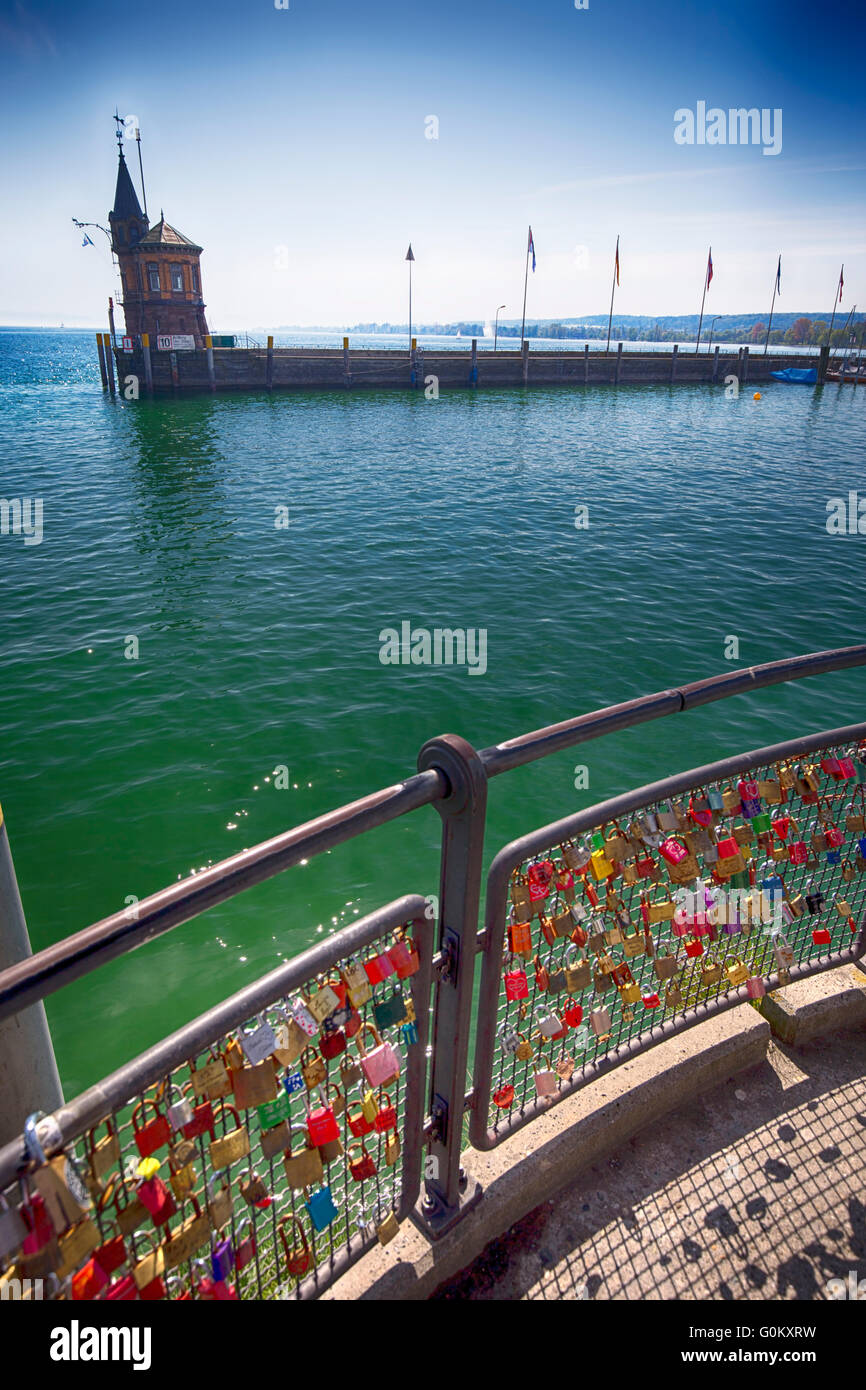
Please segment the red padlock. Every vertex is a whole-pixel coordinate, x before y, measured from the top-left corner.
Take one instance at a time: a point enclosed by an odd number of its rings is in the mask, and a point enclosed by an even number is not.
[[[656,867],[655,861],[651,855],[645,855],[635,860],[635,868],[639,878],[644,879],[651,877],[655,871]]]
[[[384,1088],[378,1092],[379,1106],[375,1121],[375,1129],[381,1133],[397,1128],[397,1115],[396,1110]]]
[[[593,908],[599,907],[599,898],[594,886],[588,880],[584,878],[583,883],[584,890],[587,898]]]
[[[831,934],[828,928],[820,926],[813,929],[812,934],[812,939],[814,944],[829,945],[831,942]]]
[[[383,981],[394,973],[394,967],[387,954],[382,953],[363,963],[370,984],[374,986]]]
[[[780,841],[785,841],[790,830],[791,822],[790,817],[786,816],[777,818],[772,821],[772,829]]]
[[[802,841],[797,841],[788,845],[788,854],[789,862],[794,865],[800,865],[805,864],[808,860],[808,850],[806,844]]]
[[[529,994],[528,982],[526,972],[521,968],[519,969],[506,970],[504,980],[506,999],[511,1002],[527,998]]]
[[[400,939],[390,948],[387,953],[398,976],[402,980],[408,978],[417,972],[420,964],[418,952],[411,940]]]
[[[132,1123],[134,1140],[141,1158],[149,1157],[160,1147],[170,1142],[171,1134],[169,1122],[154,1101],[142,1100],[135,1108],[132,1115]],[[156,1118],[148,1124],[138,1127],[137,1118],[148,1106],[156,1111]]]
[[[820,765],[823,771],[835,780],[842,780],[843,776],[838,757],[830,756],[825,758],[821,759]]]
[[[151,1178],[141,1180],[137,1186],[137,1193],[142,1203],[150,1214],[155,1227],[159,1227],[165,1224],[177,1211],[177,1206],[172,1194],[159,1177],[155,1175]]]
[[[581,1024],[583,1017],[583,1006],[576,1002],[570,1000],[564,1009],[563,1016],[566,1023],[569,1028],[576,1028]]]
[[[349,1130],[353,1137],[362,1138],[373,1131],[374,1124],[365,1117],[362,1106],[358,1105],[354,1110],[350,1108],[347,1112],[347,1121]]]
[[[694,798],[690,798],[689,807],[689,816],[692,821],[699,826],[706,828],[710,827],[713,823],[713,814],[710,808],[700,809],[696,806]]]
[[[345,1033],[342,1029],[338,1029],[324,1034],[320,1043],[320,1051],[323,1058],[330,1060],[345,1052],[347,1047],[347,1041]]]
[[[536,885],[545,889],[543,896],[546,896],[555,871],[555,866],[551,860],[545,859],[529,865],[527,873],[527,878],[530,886]]]
[[[340,1135],[339,1126],[332,1107],[321,1104],[317,1109],[309,1111],[307,1119],[307,1129],[311,1144],[317,1147],[339,1139]]]
[[[830,824],[825,830],[826,841],[828,848],[839,848],[845,844],[846,838],[845,833],[834,824]]]
[[[493,1102],[498,1108],[505,1109],[510,1108],[514,1101],[515,1089],[513,1085],[509,1084],[500,1088],[493,1093]]]
[[[362,1139],[360,1143],[351,1145],[348,1153],[350,1174],[355,1182],[362,1182],[375,1175],[377,1171],[374,1159],[367,1151]],[[355,1158],[351,1157],[356,1150],[360,1150],[360,1156]]]
[[[73,1301],[91,1301],[96,1299],[98,1295],[109,1282],[107,1274],[95,1258],[91,1257],[72,1277],[71,1286],[72,1297]]]
[[[686,942],[685,951],[686,955],[691,958],[698,958],[704,954],[704,948],[702,942],[697,939]]]
[[[123,1236],[119,1235],[109,1240],[96,1250],[93,1257],[105,1274],[111,1275],[126,1262],[126,1250]]]
[[[660,1006],[660,998],[658,993],[652,986],[648,986],[646,991],[642,997],[645,1009],[650,1010]]]
[[[513,923],[508,927],[509,948],[512,953],[517,954],[531,953],[532,949],[532,928],[530,922]]]
[[[663,841],[659,847],[659,852],[664,859],[672,865],[677,865],[683,862],[688,856],[688,850],[681,842],[674,837],[669,837]]]
[[[192,1139],[206,1133],[210,1135],[211,1139],[215,1139],[215,1124],[211,1100],[206,1100],[194,1107],[192,1119],[182,1127],[182,1132],[185,1138]]]
[[[841,776],[841,780],[847,780],[855,777],[856,773],[854,763],[852,759],[848,757],[838,759]]]

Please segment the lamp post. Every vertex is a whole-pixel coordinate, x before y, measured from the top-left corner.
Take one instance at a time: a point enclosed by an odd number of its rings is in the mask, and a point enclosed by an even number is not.
[[[498,336],[498,319],[500,310],[506,308],[505,303],[497,307],[495,322],[494,351],[496,351]]]
[[[712,346],[712,341],[714,325],[717,320],[722,315],[717,315],[711,320],[709,336],[708,350],[708,354],[710,353]]]

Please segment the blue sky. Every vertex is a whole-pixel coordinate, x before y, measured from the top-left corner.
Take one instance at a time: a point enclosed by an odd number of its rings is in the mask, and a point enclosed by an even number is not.
[[[845,260],[845,312],[856,299],[866,310],[862,62],[866,17],[797,4],[731,2],[721,6],[630,0],[591,0],[583,11],[570,0],[439,0],[435,5],[378,0],[292,0],[285,11],[269,0],[191,0],[138,7],[95,0],[0,0],[0,176],[7,194],[0,265],[0,322],[99,323],[114,282],[104,237],[83,250],[70,216],[106,223],[116,177],[112,111],[140,117],[150,218],[160,214],[204,246],[203,279],[212,329],[406,319],[406,245],[412,240],[416,261],[416,320],[489,317],[505,301],[505,318],[520,316],[526,226],[533,225],[539,266],[530,280],[530,317],[606,312],[615,239],[620,233],[622,274],[615,307],[621,314],[696,312],[710,242],[715,272],[707,312],[723,313],[768,308],[778,251],[784,256],[781,308],[830,313],[840,262]],[[760,145],[679,145],[673,140],[675,111],[710,106],[782,109],[782,152],[765,156]],[[438,139],[427,139],[430,115],[438,118]]]

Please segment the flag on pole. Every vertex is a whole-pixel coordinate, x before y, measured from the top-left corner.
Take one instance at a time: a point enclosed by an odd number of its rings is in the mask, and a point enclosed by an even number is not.
[[[844,282],[843,278],[844,270],[844,264],[840,271],[840,278],[838,292],[838,302],[841,303],[842,301],[842,293]]]
[[[406,261],[414,262],[415,259],[412,248],[410,243],[407,254],[405,258]]]
[[[713,265],[712,260],[711,249],[710,247],[708,258],[706,284],[706,288],[709,289],[713,276]]]
[[[618,235],[616,247],[615,261],[616,283],[619,288],[620,282],[620,272],[619,249],[619,237]]]
[[[93,241],[89,237],[85,232],[83,240],[82,247],[89,245],[94,245]]]
[[[534,273],[536,269],[536,257],[532,230],[530,225],[529,230],[527,254],[531,253],[532,257],[532,269]]]
[[[776,285],[776,292],[780,294],[780,285],[781,263],[781,256],[779,255],[777,268]]]

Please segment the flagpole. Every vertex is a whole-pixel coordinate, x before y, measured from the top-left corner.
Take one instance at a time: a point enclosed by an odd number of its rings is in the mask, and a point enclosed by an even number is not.
[[[606,349],[606,355],[609,350],[611,332],[612,310],[613,306],[616,281],[616,273],[618,258],[618,254],[619,234],[617,237],[615,261],[613,274],[608,327]]]
[[[527,243],[524,293],[523,310],[520,345],[520,352],[522,353],[525,334],[526,304],[527,300],[528,277],[529,261],[529,244]]]
[[[412,335],[412,269],[413,263],[411,260],[409,263],[409,345],[411,351]]]
[[[710,246],[707,266],[705,272],[703,293],[700,313],[699,326],[695,354],[698,355],[702,328],[702,323],[707,285],[709,266],[711,255],[711,248]]]
[[[779,279],[780,267],[780,256],[777,265],[777,275],[774,280],[774,286],[768,326],[765,340],[764,355],[767,355],[769,338],[772,325],[772,321],[777,287]]]
[[[828,334],[828,348],[831,344],[831,341],[833,328],[833,324],[835,319],[836,308],[840,298],[840,291],[842,286],[844,269],[843,263],[840,273],[839,281],[837,285],[837,289],[836,296],[834,300],[834,307],[832,312],[830,326]]]

